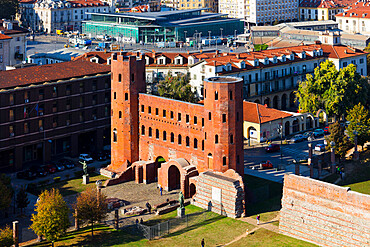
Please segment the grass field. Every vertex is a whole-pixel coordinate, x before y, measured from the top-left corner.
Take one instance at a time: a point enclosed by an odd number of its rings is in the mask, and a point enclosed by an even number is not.
[[[107,177],[100,175],[96,173],[91,173],[90,176],[90,183],[86,185],[82,184],[82,178],[78,178],[67,180],[62,181],[55,183],[49,184],[38,189],[41,191],[47,189],[55,188],[60,190],[62,196],[66,196],[82,192],[83,191],[87,188],[89,187],[96,186],[95,183],[98,179],[103,181],[107,179]]]

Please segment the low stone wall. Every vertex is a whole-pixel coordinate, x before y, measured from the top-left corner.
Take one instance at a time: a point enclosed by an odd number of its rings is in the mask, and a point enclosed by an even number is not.
[[[193,197],[192,203],[196,206],[230,217],[234,218],[241,217],[244,212],[244,191],[243,184],[242,180],[240,176],[234,172],[229,172],[232,170],[229,170],[224,173],[220,173],[216,172],[208,171],[202,173],[197,177],[196,186],[196,193]]]
[[[114,185],[125,182],[130,181],[132,181],[134,179],[134,175],[132,167],[128,167],[125,171],[120,174],[119,175],[118,173],[116,177],[105,181],[104,186],[109,186]]]
[[[342,187],[305,177],[292,175],[285,175],[282,203],[282,208],[280,212],[280,221],[279,228],[281,233],[322,246],[370,246],[370,195],[363,194],[351,191],[349,187]]]

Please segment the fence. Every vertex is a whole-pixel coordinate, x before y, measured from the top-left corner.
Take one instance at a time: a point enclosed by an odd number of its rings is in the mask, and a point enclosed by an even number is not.
[[[176,218],[168,220],[167,221],[158,223],[152,226],[138,223],[134,225],[138,233],[145,237],[145,238],[150,240],[159,237],[184,229],[188,227],[197,225],[198,224],[202,224],[207,221],[214,219],[221,216],[216,214],[209,211],[204,211],[186,215],[184,218]]]

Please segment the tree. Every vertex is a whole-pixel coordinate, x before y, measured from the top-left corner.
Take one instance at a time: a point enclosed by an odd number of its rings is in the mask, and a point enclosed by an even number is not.
[[[78,195],[76,203],[74,206],[75,210],[77,210],[77,219],[83,222],[90,222],[92,231],[92,237],[93,233],[94,222],[103,220],[106,216],[107,212],[107,207],[106,196],[101,193],[97,193],[97,191],[94,187],[90,187],[83,192]]]
[[[9,247],[13,245],[14,244],[13,237],[13,233],[12,229],[8,226],[5,226],[7,227],[0,229],[0,246],[5,247]]]
[[[321,63],[314,71],[314,77],[310,73],[306,77],[306,81],[301,82],[297,91],[296,94],[299,105],[300,112],[308,112],[315,113],[320,109],[324,109],[328,115],[340,117],[345,116],[348,109],[350,109],[359,102],[366,103],[368,98],[369,86],[366,80],[359,75],[356,71],[356,67],[352,64],[338,71],[337,71],[333,62],[328,60]]]
[[[351,109],[348,112],[346,120],[350,122],[347,128],[347,134],[350,138],[350,142],[354,143],[355,134],[355,130],[357,133],[357,137],[358,145],[359,145],[363,146],[366,142],[370,140],[370,114],[368,110],[362,105],[359,103],[360,104],[356,105]]]
[[[335,122],[329,126],[329,129],[330,135],[325,138],[326,139],[328,144],[327,148],[330,149],[331,147],[331,142],[334,141],[335,145],[335,154],[339,156],[340,157],[344,157],[346,153],[349,149],[350,147],[350,143],[347,136],[345,135],[343,126],[342,128],[339,122]]]
[[[54,245],[54,242],[58,240],[62,236],[66,233],[66,231],[70,224],[69,220],[68,215],[69,210],[67,205],[60,193],[58,189],[51,189],[50,191],[46,190],[42,192],[36,205],[36,210],[37,214],[33,214],[31,219],[33,223],[30,227],[38,236],[43,236]]]
[[[10,19],[14,18],[17,12],[18,8],[18,0],[0,0],[0,19]]]
[[[23,210],[23,209],[27,207],[30,202],[28,198],[28,196],[26,192],[24,187],[22,186],[17,195],[16,201],[17,205],[18,208],[21,209],[21,215]]]
[[[367,71],[369,76],[370,74],[370,44],[368,44],[366,48],[365,47],[364,51],[369,53],[367,56]]]
[[[158,92],[160,96],[178,100],[180,100],[194,103],[198,101],[198,98],[194,92],[193,93],[192,87],[189,83],[190,80],[188,75],[180,75],[174,76],[170,73],[169,72],[167,76],[166,76],[165,80],[160,81],[158,84]]]
[[[11,203],[13,194],[13,190],[11,186],[11,179],[7,176],[4,174],[0,174],[0,211],[1,211],[9,207]]]

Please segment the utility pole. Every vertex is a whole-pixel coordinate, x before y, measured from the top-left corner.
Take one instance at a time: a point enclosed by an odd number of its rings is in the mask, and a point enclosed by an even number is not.
[[[281,140],[280,141],[280,165],[282,165],[282,146],[283,130],[283,123],[281,118],[281,123],[278,127],[277,130]]]

